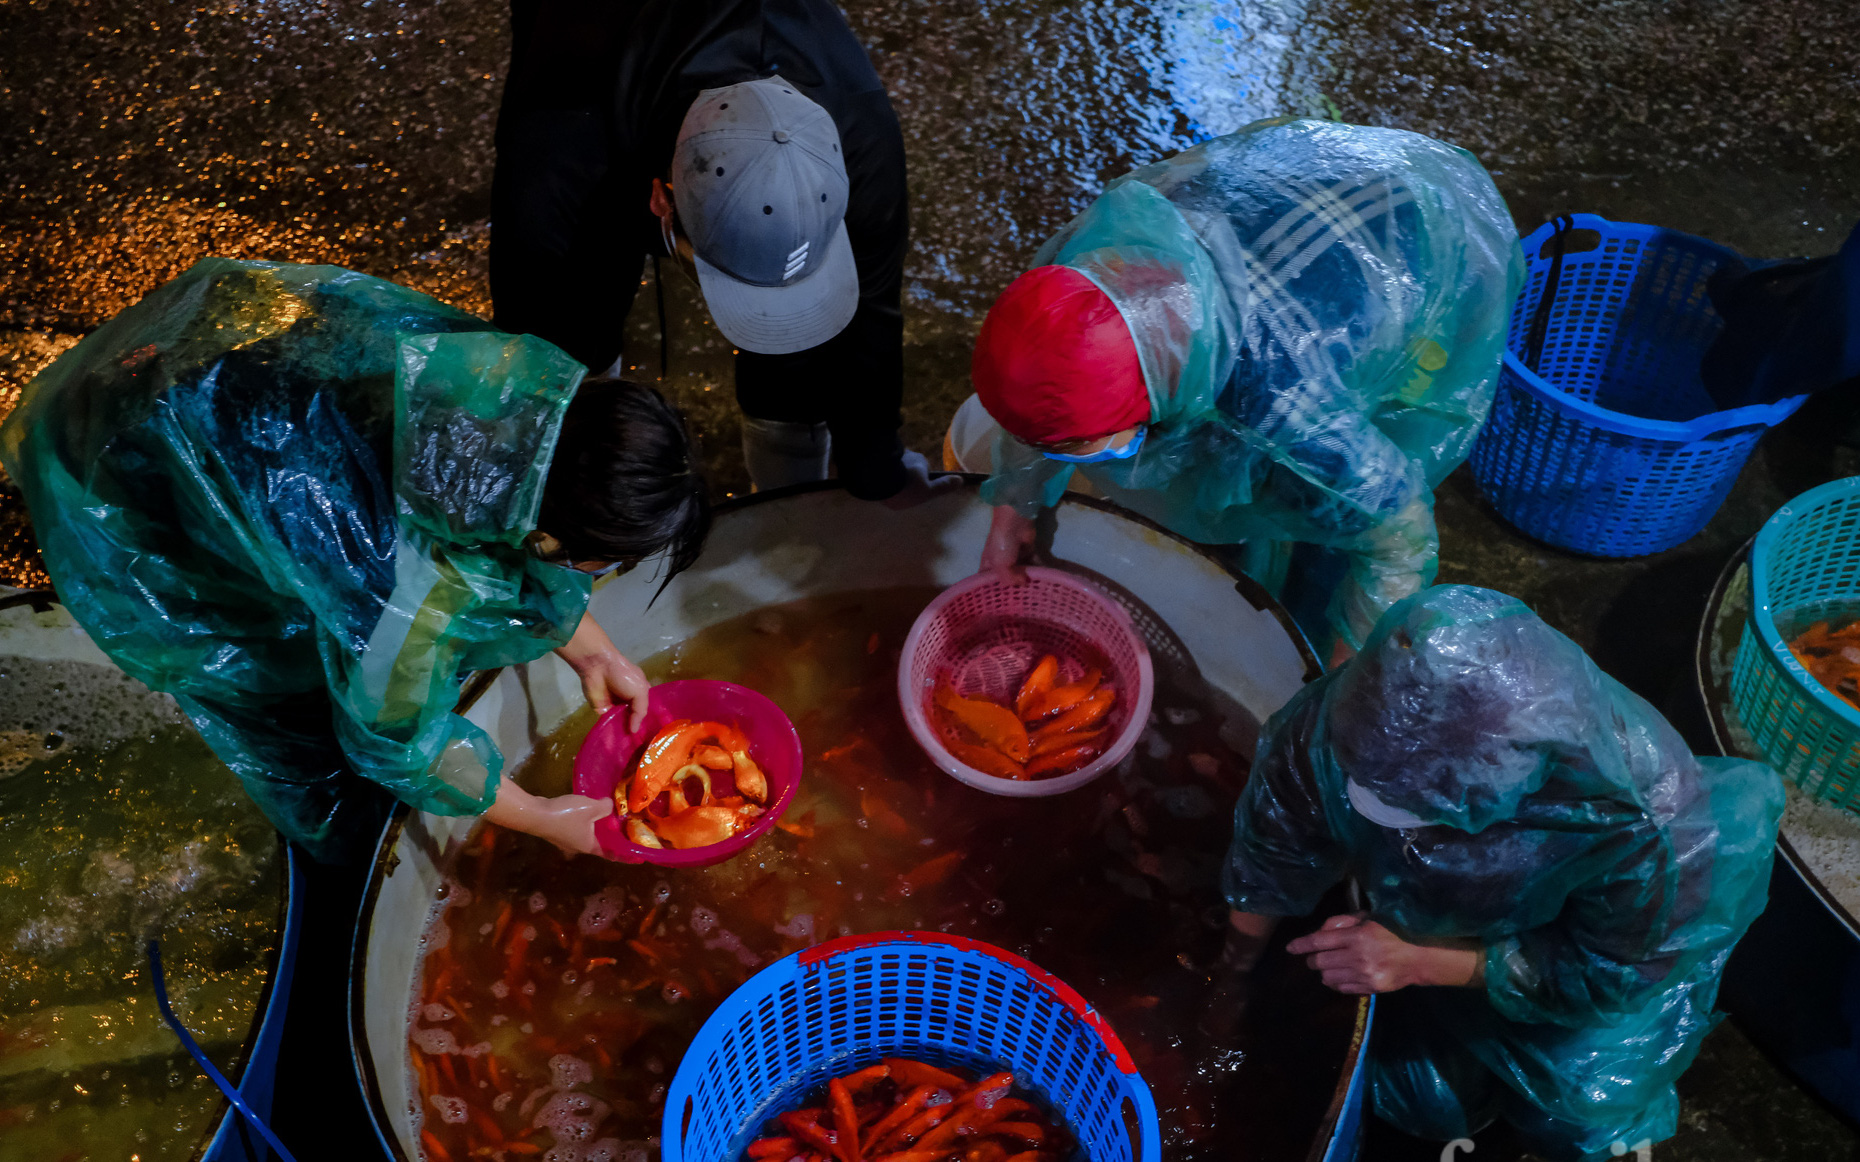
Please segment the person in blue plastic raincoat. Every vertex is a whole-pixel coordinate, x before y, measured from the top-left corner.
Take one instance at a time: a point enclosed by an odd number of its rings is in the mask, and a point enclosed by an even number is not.
[[[593,825],[613,804],[574,796],[538,799],[500,777],[502,758],[483,730],[453,711],[462,672],[525,662],[554,650],[576,670],[591,704],[629,703],[642,716],[649,684],[586,613],[592,574],[666,550],[672,571],[693,560],[708,528],[709,511],[681,420],[652,389],[612,380],[583,382],[584,368],[541,339],[510,335],[419,293],[339,268],[206,259],[105,324],[36,377],[0,432],[0,464],[25,493],[39,546],[60,598],[106,654],[149,687],[170,693],[279,829],[323,861],[350,861],[370,852],[394,797],[435,814],[479,814],[577,851],[594,851]]]
[[[998,507],[982,565],[1014,579],[1038,509],[1056,505],[1073,472],[1083,472],[1100,493],[1196,542],[1245,545],[1246,569],[1278,591],[1293,542],[1327,547],[1347,566],[1321,621],[1344,648],[1357,646],[1384,608],[1432,581],[1437,547],[1430,489],[1466,457],[1491,404],[1510,309],[1524,266],[1508,210],[1482,166],[1461,150],[1413,133],[1309,120],[1256,123],[1120,178],[1040,250],[1033,269],[1010,285],[990,311],[973,357],[973,377],[979,400],[1003,430],[984,497]]]
[[[1471,586],[1433,587],[1392,607],[1356,658],[1302,690],[1270,721],[1240,803],[1223,886],[1235,912],[1229,962],[1246,968],[1280,917],[1310,914],[1326,891],[1351,876],[1361,892],[1363,912],[1329,918],[1317,931],[1288,944],[1341,993],[1379,994],[1370,1051],[1374,1111],[1405,1132],[1442,1141],[1466,1137],[1498,1117],[1511,1122],[1535,1151],[1551,1159],[1611,1157],[1676,1131],[1676,1081],[1717,1019],[1711,1008],[1731,949],[1763,907],[1783,797],[1780,779],[1762,763],[1694,757],[1664,719],[1513,598]]]

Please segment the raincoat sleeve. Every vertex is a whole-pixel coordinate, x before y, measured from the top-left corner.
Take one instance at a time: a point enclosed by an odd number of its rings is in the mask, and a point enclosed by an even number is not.
[[[1343,879],[1347,871],[1347,850],[1334,834],[1321,801],[1319,785],[1312,767],[1311,731],[1321,704],[1312,686],[1301,692],[1292,705],[1270,724],[1245,789],[1236,808],[1234,837],[1223,873],[1223,890],[1231,906],[1238,911],[1276,916],[1303,916],[1317,907],[1324,893]]]
[[[1398,602],[1432,584],[1438,572],[1438,538],[1431,493],[1422,488],[1392,516],[1357,535],[1344,537],[1340,546],[1348,553],[1348,571],[1331,599],[1328,616],[1334,631],[1353,649],[1360,649],[1382,614]]]
[[[1023,517],[1032,518],[1042,509],[1057,506],[1072,476],[1073,466],[1064,462],[1052,460],[1003,431],[998,431],[992,451],[993,473],[981,488],[984,501],[995,506],[1012,508]]]
[[[1743,760],[1699,758],[1695,792],[1663,827],[1647,824],[1634,828],[1606,850],[1606,867],[1558,868],[1559,876],[1581,877],[1555,921],[1487,944],[1487,990],[1496,1011],[1513,1021],[1578,1026],[1636,1011],[1705,964],[1716,969],[1764,906],[1771,860],[1783,803],[1780,780],[1768,766]]]
[[[568,642],[586,608],[590,579],[575,570],[538,561],[522,547],[535,519],[563,413],[583,374],[581,366],[541,339],[481,332],[410,337],[400,342],[395,382],[394,489],[398,518],[393,589],[363,649],[337,657],[329,675],[342,749],[359,769],[404,801],[440,815],[482,812],[494,800],[502,758],[484,731],[451,710],[460,673],[529,661]]]
[[[1562,913],[1552,922],[1487,944],[1486,978],[1489,997],[1500,1014],[1514,1021],[1579,1026],[1593,1023],[1597,1014],[1617,1015],[1635,1011],[1665,987],[1674,959],[1661,949],[1662,928],[1673,907],[1670,853],[1655,830],[1639,827],[1613,850],[1614,865],[1595,872],[1568,895]]]

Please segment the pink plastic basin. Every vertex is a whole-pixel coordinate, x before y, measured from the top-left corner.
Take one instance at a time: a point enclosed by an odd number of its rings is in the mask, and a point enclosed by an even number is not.
[[[670,867],[702,867],[728,860],[770,830],[793,799],[803,768],[802,744],[791,722],[776,704],[755,690],[729,682],[696,679],[670,681],[652,688],[646,720],[638,732],[626,729],[629,711],[624,705],[607,710],[587,737],[575,759],[574,789],[577,794],[609,799],[644,745],[663,728],[677,720],[714,721],[737,726],[750,740],[750,755],[761,768],[769,784],[770,801],[764,814],[749,828],[724,842],[699,848],[649,849],[626,840],[618,814],[596,823],[596,835],[607,858],[626,863],[645,863]]]

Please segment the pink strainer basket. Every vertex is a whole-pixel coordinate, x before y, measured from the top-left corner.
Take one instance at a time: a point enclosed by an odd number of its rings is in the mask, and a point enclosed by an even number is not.
[[[966,784],[991,793],[1022,798],[1061,794],[1090,782],[1128,755],[1147,724],[1154,683],[1150,653],[1118,602],[1085,581],[1055,569],[1032,566],[1026,586],[1004,585],[985,572],[946,589],[919,614],[906,640],[899,666],[899,694],[905,720],[916,741],[942,770]],[[935,686],[948,680],[961,695],[983,697],[1010,704],[1022,680],[1045,653],[1062,661],[1061,683],[1076,682],[1094,665],[1119,695],[1109,718],[1112,742],[1100,757],[1076,771],[1058,777],[1020,781],[991,776],[959,761],[942,744],[932,719]]]
[[[742,851],[770,830],[792,801],[803,770],[802,742],[790,721],[774,702],[748,687],[717,680],[689,679],[665,682],[651,688],[646,719],[639,731],[627,730],[629,711],[622,705],[603,714],[583,744],[574,761],[574,793],[599,798],[610,798],[640,750],[662,729],[676,720],[718,721],[738,727],[750,739],[750,757],[761,767],[770,787],[766,812],[750,827],[719,844],[687,849],[650,849],[627,840],[618,816],[610,816],[595,824],[595,834],[607,858],[626,863],[646,863],[670,867],[700,867],[719,863]]]

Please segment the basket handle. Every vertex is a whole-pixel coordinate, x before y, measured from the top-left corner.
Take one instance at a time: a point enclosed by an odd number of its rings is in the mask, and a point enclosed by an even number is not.
[[[1553,232],[1540,249],[1539,254],[1553,247],[1551,265],[1527,334],[1525,364],[1532,372],[1539,373],[1542,348],[1547,336],[1547,328],[1560,280],[1567,236],[1574,225],[1573,216],[1566,213],[1555,218]]]
[[[1719,412],[1710,412],[1686,421],[1651,420],[1617,412],[1561,392],[1507,349],[1501,357],[1515,384],[1532,397],[1557,410],[1569,412],[1590,423],[1598,424],[1622,435],[1689,445],[1724,438],[1741,429],[1774,427],[1786,419],[1808,399],[1806,395]]]
[[[1671,438],[1687,444],[1724,439],[1738,432],[1757,427],[1766,429],[1777,425],[1790,416],[1809,397],[1800,395],[1766,404],[1757,404],[1725,411],[1708,413],[1691,420],[1668,424],[1678,430]]]
[[[1709,435],[1716,435],[1736,427],[1761,426],[1767,428],[1776,426],[1791,415],[1807,400],[1808,396],[1804,394],[1786,398],[1765,404],[1755,404],[1714,414],[1701,419],[1711,421]]]

